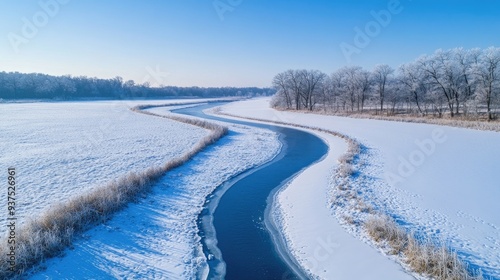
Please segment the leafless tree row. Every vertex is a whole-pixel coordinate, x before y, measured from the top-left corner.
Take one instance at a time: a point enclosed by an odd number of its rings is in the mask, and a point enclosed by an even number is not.
[[[338,112],[369,112],[393,114],[399,113],[442,116],[447,113],[452,117],[459,115],[485,115],[490,120],[495,118],[500,108],[500,48],[491,47],[487,49],[465,49],[437,50],[433,55],[424,55],[412,62],[402,65],[396,70],[387,65],[378,65],[371,72],[355,65],[342,68],[328,76],[318,70],[289,70],[274,76],[273,85],[277,92],[274,99],[274,106],[288,109],[303,110],[323,109]]]
[[[289,70],[275,76],[273,80],[273,85],[275,89],[277,89],[282,100],[284,106],[289,109],[293,108],[297,110],[304,109],[313,110],[317,103],[321,102],[320,98],[325,94],[319,92],[324,90],[325,82],[327,79],[327,75],[317,70]]]

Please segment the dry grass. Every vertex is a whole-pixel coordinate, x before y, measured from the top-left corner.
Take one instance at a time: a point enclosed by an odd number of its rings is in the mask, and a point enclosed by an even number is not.
[[[122,209],[129,203],[148,193],[155,182],[168,171],[180,166],[206,147],[223,137],[228,132],[227,128],[201,120],[190,119],[172,115],[167,118],[181,122],[201,127],[210,130],[210,134],[202,139],[188,153],[169,161],[161,167],[153,167],[139,173],[132,173],[97,188],[89,192],[54,206],[33,220],[28,220],[17,230],[16,239],[16,254],[17,264],[15,272],[9,271],[9,265],[6,258],[7,246],[0,246],[0,279],[11,279],[22,278],[24,273],[47,259],[58,255],[71,244],[76,235],[109,219],[113,214]],[[134,111],[151,115],[158,116],[154,114],[142,111],[138,108],[133,108]],[[7,244],[6,238],[1,238],[1,244]]]
[[[390,116],[377,114],[363,113],[350,113],[328,112],[326,113],[322,111],[300,111],[300,112],[312,114],[332,115],[336,116],[363,119],[371,119],[391,121],[415,123],[420,123],[440,125],[447,126],[464,128],[488,131],[493,131],[500,132],[500,121],[498,120],[490,121],[486,120],[480,120],[472,118],[458,117],[451,118],[445,117],[440,118],[431,116],[426,117],[409,115],[402,115]]]
[[[366,203],[365,203],[359,196],[355,198],[356,202],[356,210],[357,210],[364,213],[373,213],[375,212],[374,208],[370,205]]]
[[[337,189],[340,191],[346,191],[350,189],[350,187],[348,183],[346,182],[342,182],[337,185]]]
[[[347,153],[343,154],[343,155],[339,157],[338,161],[340,162],[338,163],[345,164],[349,164],[353,163],[354,155],[348,154],[350,153]]]
[[[338,172],[337,170],[338,175],[344,178],[348,178],[356,173],[355,162],[356,157],[358,156],[361,150],[360,144],[355,140],[346,136],[344,138],[348,144],[348,150],[338,159],[339,163]],[[336,134],[333,136],[338,136]]]
[[[413,271],[426,276],[441,280],[450,280],[483,279],[481,275],[473,275],[465,263],[460,260],[455,252],[449,250],[442,244],[437,245],[429,240],[420,240],[413,234],[407,233],[390,218],[386,216],[378,215],[366,221],[364,225],[370,237],[377,242],[387,244],[390,250],[389,253],[402,256],[403,260]]]
[[[338,172],[339,176],[344,177],[344,178],[352,176],[356,172],[354,167],[350,164],[344,163],[346,164],[341,164],[338,169]]]
[[[379,242],[385,241],[390,245],[392,254],[400,254],[408,243],[408,236],[405,231],[400,228],[394,221],[386,216],[377,215],[372,218],[366,221],[364,225],[368,233],[374,241]]]
[[[345,222],[351,225],[356,225],[357,223],[357,222],[352,216],[348,215],[343,215],[342,218]]]

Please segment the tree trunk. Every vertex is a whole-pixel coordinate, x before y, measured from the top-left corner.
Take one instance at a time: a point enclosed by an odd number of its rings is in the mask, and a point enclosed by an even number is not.
[[[489,87],[487,91],[486,99],[487,107],[488,121],[489,121],[493,120],[493,116],[491,110],[491,105],[492,93],[493,87],[492,89],[492,84],[490,81],[489,86]]]

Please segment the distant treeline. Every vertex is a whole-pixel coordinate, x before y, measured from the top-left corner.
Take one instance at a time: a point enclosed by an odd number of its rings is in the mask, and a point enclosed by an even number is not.
[[[273,86],[277,91],[273,105],[277,107],[300,110],[304,109],[313,110],[318,108],[335,112],[368,112],[393,114],[417,114],[423,116],[434,116],[441,117],[445,114],[469,117],[486,116],[488,120],[496,119],[500,110],[500,47],[492,47],[485,49],[467,49],[459,48],[447,50],[438,50],[431,55],[424,55],[411,62],[402,65],[396,70],[387,65],[377,65],[371,72],[358,66],[347,66],[328,75],[317,70],[290,70],[280,73],[274,77]]]
[[[266,96],[274,94],[275,90],[268,88],[247,87],[243,88],[229,87],[208,88],[194,87],[177,87],[173,86],[157,87],[151,87],[147,84],[136,84],[131,80],[124,82],[121,77],[117,77],[110,79],[102,79],[83,76],[76,77],[66,76],[54,76],[37,73],[33,73],[27,74],[15,72],[0,72],[0,99],[12,100],[23,99],[46,99],[63,100],[86,99],[118,99],[151,98],[194,97],[202,97],[206,98],[213,97],[244,96]]]

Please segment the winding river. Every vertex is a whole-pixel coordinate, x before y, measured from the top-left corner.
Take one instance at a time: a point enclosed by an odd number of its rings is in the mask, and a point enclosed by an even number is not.
[[[228,119],[204,114],[203,110],[220,105],[220,103],[214,103],[176,110],[173,112],[208,119],[272,130],[278,134],[283,146],[278,155],[270,162],[264,165],[244,172],[220,186],[210,197],[205,206],[205,210],[200,215],[198,221],[204,252],[208,259],[209,268],[208,279],[302,279],[307,278],[286,252],[281,237],[271,219],[269,212],[276,192],[298,172],[324,157],[328,151],[328,146],[319,138],[309,133],[300,130],[271,125]]]

